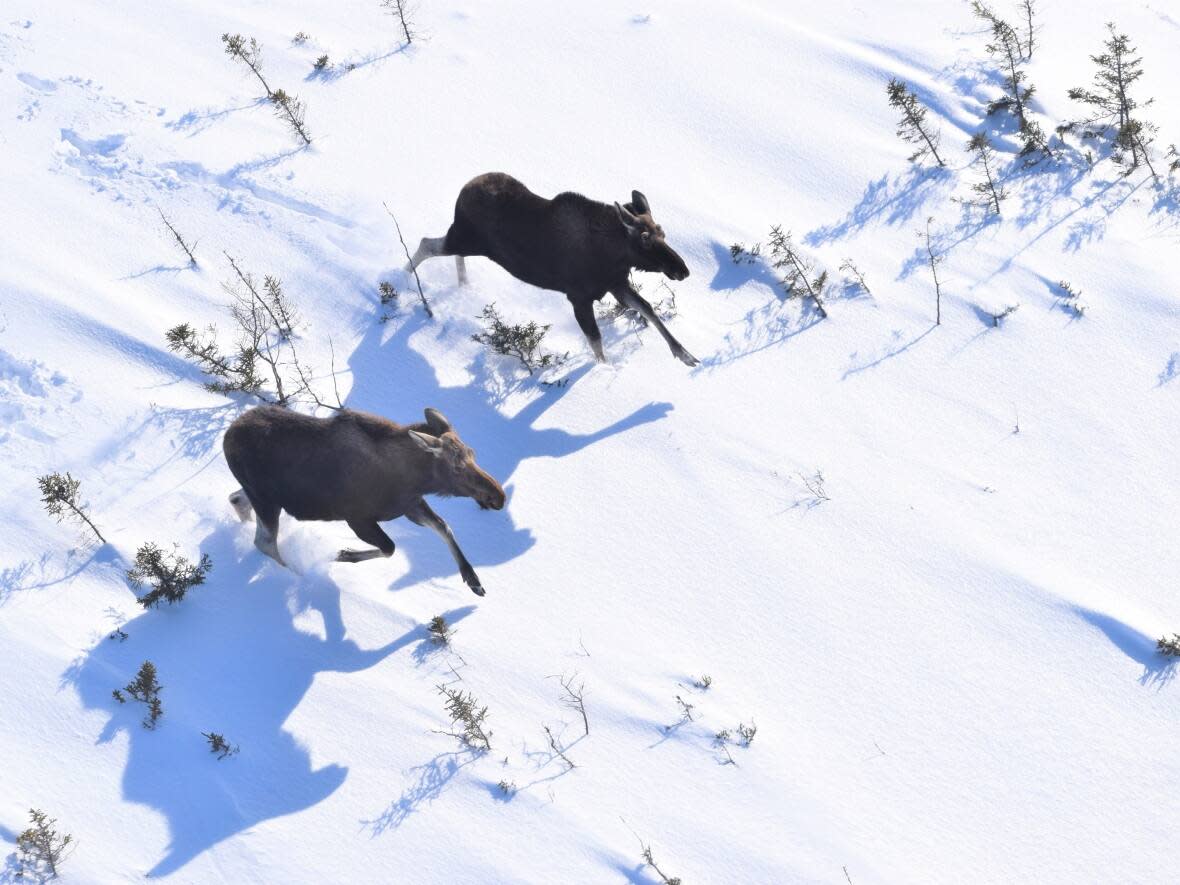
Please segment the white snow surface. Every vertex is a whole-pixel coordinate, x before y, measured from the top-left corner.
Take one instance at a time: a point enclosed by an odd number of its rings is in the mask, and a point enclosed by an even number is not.
[[[998,89],[967,4],[657,0],[640,3],[421,0],[411,47],[376,2],[4,1],[0,23],[0,663],[0,832],[10,843],[37,806],[79,843],[62,869],[64,882],[660,882],[640,851],[685,883],[1165,882],[1177,877],[1180,703],[1157,637],[1180,630],[1180,292],[1180,210],[1173,190],[1101,160],[1088,169],[1076,140],[1059,162],[1021,171],[1011,128],[983,111]],[[481,511],[466,498],[437,501],[489,592],[473,597],[438,537],[401,519],[385,526],[399,546],[392,559],[336,565],[333,552],[356,541],[344,524],[281,522],[286,571],[261,555],[225,500],[236,486],[221,453],[222,432],[250,403],[205,392],[198,371],[165,347],[164,330],[183,321],[228,330],[225,251],[256,274],[277,274],[302,315],[298,342],[327,394],[332,357],[344,403],[407,423],[436,406],[510,493],[504,512]],[[670,328],[703,362],[695,371],[674,360],[654,330],[605,329],[609,365],[595,365],[562,295],[525,286],[485,259],[469,259],[470,286],[458,288],[449,258],[422,266],[433,322],[405,295],[394,319],[378,323],[377,282],[412,291],[384,200],[410,240],[445,234],[459,187],[490,170],[509,171],[543,196],[571,189],[608,202],[641,190],[690,269]],[[1179,14],[1166,3],[1041,0],[1041,35],[1029,73],[1044,128],[1080,113],[1064,92],[1088,82],[1110,18],[1139,45],[1160,148],[1180,139]],[[728,245],[763,240],[776,223],[831,272],[853,257],[873,294],[830,298],[828,320],[779,290],[767,265],[733,265]],[[213,557],[211,577],[178,605],[142,611],[123,574],[145,541]],[[489,301],[510,321],[552,324],[546,345],[572,357],[545,387],[470,340]],[[259,39],[269,82],[305,99],[312,147],[299,149],[219,40],[227,30]],[[909,164],[883,89],[891,76],[913,84],[942,132],[947,171]],[[958,204],[975,178],[962,145],[980,127],[994,131],[1012,194],[994,224]],[[493,751],[475,754],[450,738],[437,685],[458,680],[488,708]],[[109,545],[44,514],[35,477],[69,469]],[[110,697],[149,658],[158,667],[165,717],[153,732]],[[929,219],[944,261],[941,326],[916,232]],[[753,720],[757,738],[727,765],[712,736]],[[561,703],[560,674],[584,680],[590,731]],[[199,246],[190,268],[160,225],[157,207]],[[457,627],[451,651],[434,647],[424,625],[441,612]],[[218,762],[200,734],[213,729],[241,748]],[[1057,281],[1083,291],[1084,318],[1068,311]],[[820,470],[829,500],[815,501],[799,479]],[[546,724],[576,767],[553,757]],[[989,313],[1021,306],[995,328]]]

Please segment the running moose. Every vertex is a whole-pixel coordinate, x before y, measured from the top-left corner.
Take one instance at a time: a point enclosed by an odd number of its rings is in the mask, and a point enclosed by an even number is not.
[[[636,190],[626,205],[600,203],[568,191],[548,200],[531,192],[525,185],[505,173],[488,173],[472,179],[462,188],[456,202],[454,220],[445,237],[423,239],[405,270],[413,270],[427,258],[454,255],[460,284],[466,283],[465,256],[486,256],[523,282],[564,293],[598,361],[605,362],[600,333],[592,305],[610,292],[625,307],[635,310],[658,330],[676,357],[691,367],[699,363],[672,335],[650,305],[629,283],[631,269],[663,273],[672,280],[684,280],[690,273],[683,259],[666,242],[663,229],[653,220],[648,199]]]
[[[475,463],[473,450],[463,443],[442,413],[427,407],[423,423],[403,426],[375,415],[345,409],[323,419],[300,414],[278,406],[259,406],[238,417],[226,432],[223,448],[231,472],[243,487],[229,497],[242,522],[257,516],[255,546],[284,566],[277,545],[278,517],[282,509],[298,520],[346,521],[354,533],[374,549],[341,550],[336,560],[351,563],[394,554],[395,545],[378,523],[405,516],[416,524],[433,529],[446,541],[468,588],[481,597],[485,592],[475,572],[460,549],[448,524],[427,505],[424,495],[472,497],[482,509],[503,509],[505,501],[504,489]]]

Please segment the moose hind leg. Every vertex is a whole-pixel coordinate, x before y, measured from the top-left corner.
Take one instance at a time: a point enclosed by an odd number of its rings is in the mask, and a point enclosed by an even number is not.
[[[688,366],[693,367],[699,364],[698,360],[682,346],[666,327],[649,303],[628,285],[614,292],[615,296],[623,306],[635,310],[657,329],[668,345],[674,355]]]
[[[261,552],[275,560],[279,564],[285,567],[287,565],[280,555],[277,544],[278,526],[280,508],[267,505],[260,505],[255,508],[257,523],[254,544]]]
[[[248,497],[243,489],[239,489],[229,496],[229,500],[241,522],[247,522],[253,520],[253,508]]]
[[[461,255],[456,255],[455,259],[458,282],[459,286],[466,286],[468,281],[465,260],[465,258]]]
[[[485,592],[477,575],[460,548],[449,525],[423,500],[419,499],[406,513],[407,518],[421,526],[431,528],[440,535],[447,544],[466,584],[476,595],[484,596]]]
[[[406,272],[414,271],[424,260],[446,254],[445,248],[446,236],[436,238],[422,238],[417,251],[404,268]]]
[[[576,320],[586,337],[595,355],[597,361],[601,363],[606,362],[601,335],[594,312],[592,300],[587,300],[571,296],[567,296],[573,307]]]
[[[337,556],[337,561],[344,562],[360,562],[379,557],[391,557],[395,550],[395,544],[382,529],[375,520],[365,521],[349,520],[347,524],[361,540],[373,545],[373,549],[362,550],[342,549]]]

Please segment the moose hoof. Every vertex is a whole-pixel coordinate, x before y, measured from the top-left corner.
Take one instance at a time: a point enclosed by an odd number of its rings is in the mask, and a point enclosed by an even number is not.
[[[486,595],[486,592],[482,586],[478,585],[474,585],[469,588],[478,596],[482,597]]]
[[[690,367],[695,367],[699,365],[699,360],[687,351],[683,350],[675,355],[686,365]]]

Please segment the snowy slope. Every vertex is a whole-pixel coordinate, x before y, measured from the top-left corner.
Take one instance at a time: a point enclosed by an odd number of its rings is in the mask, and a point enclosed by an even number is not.
[[[962,147],[997,88],[966,5],[744,2],[421,3],[421,40],[406,48],[377,3],[5,2],[0,23],[0,484],[0,701],[0,833],[14,839],[31,805],[49,811],[80,843],[63,870],[66,881],[285,882],[659,882],[640,857],[640,836],[666,874],[700,882],[1162,882],[1174,878],[1180,766],[1169,749],[1180,725],[1171,665],[1154,651],[1156,637],[1180,630],[1177,437],[1180,408],[1180,206],[1173,194],[1078,156],[1012,179],[1003,222],[986,224],[955,202],[975,178]],[[303,315],[299,346],[326,386],[333,351],[345,403],[405,422],[438,407],[510,493],[504,512],[482,512],[466,499],[438,502],[489,592],[471,596],[437,537],[402,520],[386,526],[399,547],[392,559],[353,565],[329,562],[351,535],[343,525],[283,521],[280,543],[294,572],[263,559],[225,501],[235,486],[219,450],[222,431],[247,404],[202,391],[200,373],[165,347],[164,330],[181,322],[227,326],[228,252],[257,274],[277,273]],[[407,302],[389,324],[378,323],[377,281],[408,287],[386,200],[412,240],[444,234],[461,184],[485,170],[510,171],[543,196],[571,189],[611,201],[640,188],[690,268],[671,329],[703,363],[688,371],[651,331],[605,330],[609,366],[594,366],[567,304],[473,258],[462,290],[447,259],[422,267],[434,322]],[[1168,75],[1180,35],[1180,14],[1160,3],[1043,0],[1041,42],[1029,71],[1045,129],[1075,113],[1064,91],[1086,83],[1110,17],[1139,44],[1162,146],[1180,139],[1180,83]],[[781,295],[765,266],[734,266],[728,244],[762,239],[779,223],[828,269],[854,257],[874,295],[832,299],[828,321]],[[472,343],[480,308],[493,300],[508,320],[552,323],[547,344],[571,355],[566,386],[542,387]],[[213,574],[179,606],[142,612],[122,574],[146,540],[212,556]],[[937,116],[951,163],[944,174],[908,165],[883,88],[894,75],[912,83]],[[313,146],[299,150],[219,41],[226,30],[259,38],[268,80],[306,99]],[[479,756],[434,731],[447,725],[435,685],[456,679],[489,707],[493,752]],[[71,470],[109,545],[44,515],[34,477]],[[147,658],[158,666],[166,718],[155,732],[110,697]],[[929,218],[945,260],[941,327],[915,230]],[[753,719],[758,737],[725,766],[711,736]],[[587,686],[588,737],[551,676],[577,673]],[[157,206],[198,243],[198,267],[187,267],[159,222]],[[452,652],[432,647],[424,625],[441,612],[458,627]],[[199,734],[214,729],[242,747],[219,763]],[[1061,279],[1084,291],[1085,318],[1063,309]],[[798,478],[820,469],[830,501],[814,502]],[[554,759],[542,726],[549,725],[578,767]],[[696,706],[679,727],[676,694]],[[988,313],[1021,305],[998,329]],[[1008,163],[1016,142],[997,131]],[[323,52],[334,70],[312,75]]]

